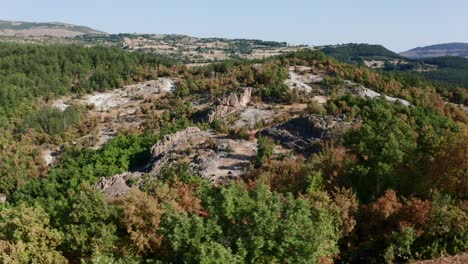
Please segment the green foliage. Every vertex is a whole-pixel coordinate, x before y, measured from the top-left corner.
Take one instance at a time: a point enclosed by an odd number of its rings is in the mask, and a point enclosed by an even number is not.
[[[58,248],[63,238],[63,234],[50,226],[49,217],[41,207],[29,207],[22,204],[15,207],[9,208],[4,207],[0,208],[0,262],[5,263],[65,263],[66,259],[62,255]]]
[[[253,161],[254,166],[258,168],[262,166],[273,154],[274,146],[273,142],[268,138],[263,136],[259,136],[257,144],[257,154]]]
[[[90,256],[108,253],[113,246],[118,237],[115,234],[116,230],[116,226],[112,224],[112,218],[115,217],[115,208],[108,204],[101,192],[86,185],[76,197],[72,197],[70,212],[67,219],[65,219],[64,232],[65,236],[64,243],[65,252],[74,258]]]
[[[384,190],[391,188],[399,191],[407,195],[416,194],[427,194],[434,185],[434,179],[429,178],[430,172],[435,169],[431,164],[434,158],[444,152],[443,144],[449,144],[459,136],[459,127],[447,118],[427,108],[417,107],[406,108],[377,99],[367,101],[346,96],[328,103],[327,109],[331,110],[330,106],[334,106],[334,112],[343,112],[362,119],[361,127],[349,131],[345,136],[344,144],[353,155],[347,164],[347,177],[343,179],[350,186],[354,186],[361,200],[366,202],[381,195]]]
[[[321,51],[341,61],[348,63],[363,63],[363,60],[368,59],[368,60],[382,58],[386,59],[391,58],[398,59],[402,57],[380,45],[358,44],[345,44],[343,45],[339,45],[334,47],[330,46],[324,47]]]
[[[252,49],[252,44],[247,41],[236,41],[238,42],[230,43],[229,45],[228,52],[232,54],[251,54],[253,50]]]
[[[75,46],[20,46],[0,44],[0,157],[0,192],[7,193],[8,201],[0,210],[0,251],[4,262],[65,262],[62,253],[71,261],[98,263],[159,263],[163,261],[175,263],[321,263],[329,261],[339,253],[342,262],[404,261],[467,251],[467,214],[463,182],[466,173],[464,125],[453,122],[454,113],[446,107],[438,93],[446,90],[418,77],[396,73],[382,73],[337,62],[322,52],[306,50],[262,61],[230,61],[198,68],[166,68],[172,64],[157,56],[100,47],[86,48]],[[272,160],[274,145],[265,137],[258,137],[258,151],[245,181],[215,186],[208,181],[192,175],[189,164],[174,162],[157,176],[143,175],[144,186],[129,196],[109,203],[100,192],[90,187],[102,177],[138,170],[147,165],[150,158],[149,148],[162,137],[191,125],[196,111],[185,97],[198,99],[215,98],[239,87],[252,86],[255,96],[267,101],[287,103],[294,99],[284,83],[291,65],[305,65],[328,75],[320,85],[335,87],[349,80],[389,94],[411,100],[413,107],[405,107],[380,99],[368,100],[348,94],[331,100],[325,107],[329,114],[345,114],[349,121],[355,122],[344,138],[329,143],[329,148],[306,161],[299,156]],[[165,74],[179,74],[180,84],[175,96],[162,99],[149,110],[165,110],[165,114],[147,120],[158,133],[119,135],[99,150],[66,147],[56,165],[47,168],[42,165],[35,137],[51,135],[59,137],[78,122],[79,109],[69,108],[64,112],[48,107],[40,108],[37,98],[49,99],[62,94],[103,90],[130,82],[153,78]],[[228,131],[230,136],[248,136],[245,129]],[[325,110],[311,103],[308,111],[320,114]],[[220,122],[212,122],[211,128],[225,130]],[[118,44],[126,35],[109,37]],[[435,189],[444,193],[429,198]],[[450,91],[443,96],[459,96]],[[173,36],[167,39],[175,42],[179,37]],[[135,187],[137,180],[126,182]],[[359,196],[359,205],[354,193]]]
[[[271,85],[262,90],[261,94],[262,100],[267,101],[273,102],[290,103],[292,99],[292,95],[290,90],[288,86],[286,84],[282,83],[280,84]]]
[[[111,140],[100,150],[82,150],[72,149],[67,151],[62,158],[60,163],[49,171],[47,178],[41,179],[31,179],[26,185],[22,187],[15,193],[15,201],[25,201],[31,204],[42,204],[48,213],[53,216],[55,221],[67,216],[65,212],[69,212],[71,205],[71,198],[80,192],[83,183],[93,184],[101,177],[106,177],[121,173],[138,167],[150,158],[149,148],[159,139],[159,136],[148,133],[140,136],[136,135],[121,135]]]
[[[320,104],[316,101],[315,100],[311,100],[307,105],[307,111],[308,113],[322,115],[326,113],[326,109]]]
[[[29,102],[34,98],[38,97],[53,98],[54,96],[67,94],[73,91],[81,93],[114,88],[143,77],[142,79],[150,77],[142,74],[143,69],[160,65],[173,65],[172,61],[160,56],[140,53],[128,53],[119,49],[113,48],[96,47],[88,48],[73,45],[61,46],[26,45],[0,43],[0,114],[13,114],[15,110],[23,102]]]
[[[328,46],[322,49],[324,53],[333,57],[340,61],[353,64],[364,65],[364,60],[381,60],[385,62],[383,70],[398,78],[402,82],[413,79],[418,79],[419,86],[434,85],[442,93],[456,103],[465,103],[466,97],[466,92],[463,87],[468,87],[468,59],[460,57],[443,57],[420,59],[406,59],[404,63],[395,64],[392,60],[399,59],[404,59],[399,55],[390,51],[379,45],[357,44],[346,44],[333,47]],[[416,72],[420,69],[427,69],[422,72]]]
[[[466,58],[452,56],[454,57],[445,57],[429,58],[425,59],[417,60],[417,62],[436,66],[438,68],[433,70],[424,72],[422,74],[425,78],[436,81],[440,81],[445,83],[449,83],[465,87],[468,87],[468,59]]]
[[[369,201],[372,197],[379,196],[387,189],[396,187],[401,181],[405,181],[404,177],[409,177],[409,175],[401,174],[400,170],[406,162],[407,157],[412,155],[416,147],[416,138],[411,127],[400,119],[396,117],[393,111],[387,107],[385,103],[380,103],[376,102],[368,108],[366,106],[362,111],[363,123],[361,127],[357,130],[350,131],[345,138],[345,145],[352,150],[358,160],[358,164],[350,169],[350,180],[362,201]],[[396,178],[401,176],[403,179]]]
[[[449,196],[436,193],[433,197],[429,216],[430,218],[426,231],[416,243],[416,251],[423,256],[431,258],[449,254],[456,254],[464,252],[468,249],[468,231],[467,227],[468,219],[468,210],[465,205],[460,204]]]
[[[52,136],[64,133],[68,128],[78,123],[80,118],[79,114],[79,110],[75,107],[69,107],[63,111],[56,108],[46,106],[41,109],[28,115],[24,121],[22,126],[22,130],[25,131],[28,129],[34,129],[39,132],[44,132]]]
[[[246,263],[272,263],[279,262],[296,263],[301,262],[318,263],[319,259],[333,256],[337,249],[336,243],[339,236],[335,216],[325,207],[315,206],[306,199],[295,199],[290,195],[282,196],[276,193],[270,192],[265,186],[259,186],[250,191],[239,185],[234,184],[211,190],[201,196],[204,202],[204,206],[210,213],[210,218],[202,218],[197,216],[184,214],[171,214],[164,221],[164,231],[170,243],[175,255],[174,261],[187,261],[191,263],[210,263],[215,260],[211,258],[220,255],[222,260]]]
[[[326,62],[330,57],[325,54],[325,53],[321,51],[306,49],[301,50],[284,56],[287,58],[291,60],[298,60],[294,62],[300,65],[301,65],[305,62],[301,62],[301,60],[305,61],[309,63],[315,61],[319,62],[320,63]]]
[[[385,251],[384,256],[385,262],[389,264],[395,263],[396,259],[407,261],[412,258],[412,246],[415,240],[415,232],[413,228],[409,227],[402,230],[398,232],[392,232],[390,239],[390,244]]]

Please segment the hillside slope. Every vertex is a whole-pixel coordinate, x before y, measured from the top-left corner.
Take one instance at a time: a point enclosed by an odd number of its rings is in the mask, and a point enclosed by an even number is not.
[[[468,43],[449,43],[445,44],[441,44],[433,45],[425,47],[420,47],[404,52],[400,53],[400,55],[405,57],[412,58],[428,58],[432,57],[455,56],[468,58]]]
[[[8,21],[0,20],[0,36],[43,36],[66,37],[73,37],[86,34],[105,34],[104,32],[93,29],[88,27],[68,24],[62,23],[51,22],[45,23],[27,22],[15,21]]]
[[[357,60],[360,61],[367,59],[382,59],[380,58],[389,59],[400,59],[401,57],[397,54],[389,50],[382,45],[360,44],[355,44],[351,43],[335,46],[327,46],[322,48],[321,50],[328,55],[329,55],[343,61],[354,62]]]
[[[449,254],[456,255],[467,251],[466,172],[467,118],[462,109],[443,100],[439,91],[430,82],[340,62],[319,51],[305,50],[261,60],[234,60],[192,68],[153,53],[129,52],[117,47],[66,45],[23,45],[0,42],[0,263],[42,263],[53,258],[58,263],[79,262],[108,263],[401,263],[414,258],[427,259]]]

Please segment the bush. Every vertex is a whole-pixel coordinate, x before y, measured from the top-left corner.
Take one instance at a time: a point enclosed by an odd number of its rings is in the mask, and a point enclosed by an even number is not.
[[[261,136],[258,138],[257,147],[257,154],[253,161],[253,165],[257,168],[261,167],[273,154],[274,146],[273,142],[267,137]]]
[[[323,106],[316,101],[315,100],[311,100],[307,105],[307,112],[311,114],[315,114],[322,115],[326,113],[327,111]]]

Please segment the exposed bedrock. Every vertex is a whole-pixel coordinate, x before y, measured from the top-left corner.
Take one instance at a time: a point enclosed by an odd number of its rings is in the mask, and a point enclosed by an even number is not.
[[[269,128],[264,129],[261,133],[263,135],[272,138],[275,142],[279,142],[283,146],[305,155],[310,155],[319,151],[321,146],[320,142],[332,140],[339,137],[341,133],[351,126],[352,122],[345,121],[346,117],[344,116],[335,116],[337,117],[327,116],[312,115],[310,116],[295,118]]]
[[[236,93],[232,93],[229,95],[222,98],[217,105],[214,106],[208,115],[208,121],[211,122],[217,119],[223,118],[239,111],[246,107],[251,100],[252,88],[244,88],[243,94],[237,95]]]

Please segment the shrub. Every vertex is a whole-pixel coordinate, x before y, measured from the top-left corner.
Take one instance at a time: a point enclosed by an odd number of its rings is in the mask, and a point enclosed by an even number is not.
[[[253,161],[254,166],[257,168],[261,167],[273,154],[274,146],[273,142],[267,137],[261,136],[258,138],[257,147],[257,154],[255,157]]]

